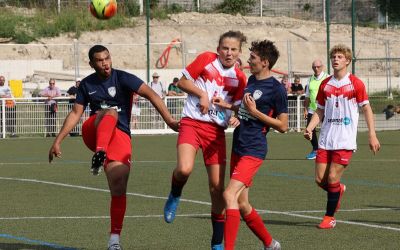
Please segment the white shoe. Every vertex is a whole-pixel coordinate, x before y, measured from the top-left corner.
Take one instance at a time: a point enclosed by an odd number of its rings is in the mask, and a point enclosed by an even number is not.
[[[266,247],[268,246],[264,246],[264,248],[262,249],[267,250],[281,250],[281,246],[279,242],[273,239],[270,245],[271,246]]]
[[[110,245],[108,248],[108,250],[122,250],[122,248],[120,244],[118,243],[117,243]]]

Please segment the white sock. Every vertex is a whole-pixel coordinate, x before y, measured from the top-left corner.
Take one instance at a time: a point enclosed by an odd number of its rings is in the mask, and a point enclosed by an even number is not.
[[[119,234],[110,234],[110,237],[108,245],[110,246],[114,244],[119,244],[119,240],[120,236]]]

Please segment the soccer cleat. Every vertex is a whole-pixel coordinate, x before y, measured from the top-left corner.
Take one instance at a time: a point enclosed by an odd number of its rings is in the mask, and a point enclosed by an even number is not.
[[[108,248],[108,250],[122,250],[122,248],[120,244],[118,243],[117,243],[110,245]]]
[[[211,250],[224,250],[224,248],[223,244],[219,244],[217,245],[213,245],[211,246]]]
[[[180,196],[175,197],[170,193],[164,207],[164,220],[168,223],[172,223],[175,217],[176,211],[178,207],[180,200]]]
[[[103,168],[106,157],[106,152],[102,151],[98,151],[93,155],[92,160],[92,162],[91,171],[93,175],[98,175],[101,170],[101,168],[102,166]]]
[[[318,226],[318,228],[323,229],[331,229],[335,227],[336,225],[336,221],[334,217],[328,216],[324,216],[323,220],[322,221]]]
[[[340,194],[338,202],[336,207],[335,212],[335,214],[337,210],[338,211],[341,205],[341,200],[343,195],[346,190],[346,185],[345,185],[341,183],[340,184]]]
[[[306,159],[311,160],[315,159],[317,154],[317,151],[314,150],[310,152],[306,157]]]
[[[279,242],[274,239],[272,239],[272,241],[270,245],[268,246],[264,246],[264,248],[262,249],[267,250],[281,250],[281,246]]]

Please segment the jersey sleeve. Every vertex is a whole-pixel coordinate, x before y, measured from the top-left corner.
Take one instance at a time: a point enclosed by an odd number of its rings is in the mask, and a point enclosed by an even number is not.
[[[330,78],[326,78],[326,79],[322,81],[321,86],[320,84],[316,99],[317,105],[317,107],[321,109],[325,109],[325,102],[326,98],[324,90],[325,87]]]
[[[184,69],[182,73],[188,79],[193,81],[193,82],[200,76],[206,65],[208,65],[212,60],[216,58],[215,54],[211,52],[205,52],[201,54],[198,57]]]
[[[122,86],[128,90],[128,91],[137,93],[138,90],[144,82],[143,80],[132,74],[123,71],[119,71],[117,72],[119,75],[119,80]]]
[[[88,103],[88,97],[87,92],[85,86],[85,82],[83,79],[77,90],[76,99],[75,98],[75,103],[82,104],[80,105],[86,106]]]
[[[285,88],[282,84],[278,84],[277,86],[277,90],[275,96],[275,111],[276,115],[278,115],[284,113],[288,113],[288,100],[287,93]]]
[[[232,100],[232,104],[235,106],[240,105],[244,94],[244,89],[246,88],[247,84],[247,78],[245,74],[243,72],[239,71],[241,73],[238,73],[238,78],[239,82],[238,87],[236,91],[233,96]]]
[[[364,105],[369,103],[368,96],[367,92],[366,91],[365,85],[360,79],[356,78],[355,78],[353,83],[355,90],[356,101],[360,107],[364,106]]]

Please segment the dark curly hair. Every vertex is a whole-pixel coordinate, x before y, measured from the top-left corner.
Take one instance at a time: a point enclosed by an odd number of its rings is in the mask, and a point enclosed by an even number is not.
[[[280,55],[280,54],[277,48],[272,41],[266,40],[262,40],[264,41],[254,41],[251,43],[251,47],[248,49],[252,52],[254,52],[263,60],[267,60],[269,63],[269,69],[271,70],[273,66],[274,66]]]

